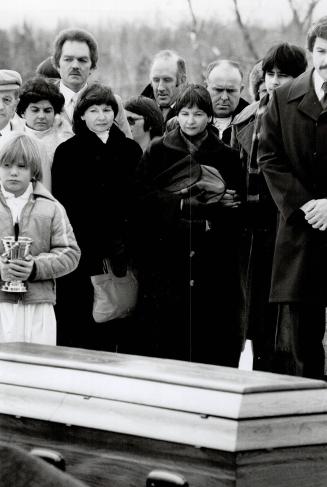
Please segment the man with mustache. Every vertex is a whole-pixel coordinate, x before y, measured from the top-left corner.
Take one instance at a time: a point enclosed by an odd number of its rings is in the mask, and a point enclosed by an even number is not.
[[[65,99],[64,111],[67,119],[71,125],[75,105],[79,96],[86,87],[89,78],[96,68],[98,59],[98,48],[96,40],[91,33],[81,29],[66,29],[58,34],[54,42],[53,64],[60,74],[59,88]],[[117,95],[114,95],[118,104],[118,113],[115,122],[118,126],[128,137],[132,138],[130,128],[123,107],[121,98]]]
[[[278,304],[277,328],[274,347],[273,372],[316,378],[322,378],[324,374],[324,357],[323,339],[325,331],[325,310],[327,302],[327,112],[327,17],[323,17],[310,27],[307,37],[307,46],[312,55],[313,69],[275,89],[272,98],[262,119],[258,153],[258,163],[266,179],[270,191],[279,211],[277,234],[273,263],[270,302]]]

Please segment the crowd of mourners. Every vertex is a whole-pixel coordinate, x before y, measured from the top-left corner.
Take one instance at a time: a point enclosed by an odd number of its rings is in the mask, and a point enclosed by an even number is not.
[[[323,379],[325,362],[323,343],[327,286],[327,16],[310,26],[306,44],[313,63],[309,69],[305,49],[285,42],[272,45],[245,80],[240,63],[230,59],[219,59],[208,65],[204,84],[190,83],[185,60],[173,50],[161,50],[152,59],[148,84],[142,92],[125,101],[105,83],[97,81],[98,45],[92,34],[82,29],[61,30],[54,42],[52,55],[36,67],[35,76],[23,82],[20,74],[10,69],[0,69],[0,251],[1,255],[0,342],[29,342],[151,356],[233,367],[238,367],[245,340],[252,340],[253,369]],[[116,277],[121,279],[132,268],[139,283],[137,306],[130,316],[96,324],[92,313],[94,293],[91,277],[102,273],[107,261]],[[2,241],[7,236],[32,238],[29,254],[11,259]],[[3,286],[12,281],[26,282],[26,293],[7,292]],[[251,100],[241,97],[247,82]]]

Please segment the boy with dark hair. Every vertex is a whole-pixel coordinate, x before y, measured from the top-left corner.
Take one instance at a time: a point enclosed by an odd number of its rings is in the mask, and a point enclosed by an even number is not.
[[[297,46],[286,43],[281,43],[270,48],[262,60],[262,68],[267,94],[260,100],[249,105],[234,119],[233,128],[232,147],[239,149],[246,180],[245,235],[243,242],[242,269],[243,307],[242,311],[244,328],[244,338],[252,339],[254,360],[253,365],[254,369],[270,371],[272,366],[273,346],[276,322],[276,306],[269,303],[269,295],[273,254],[276,231],[277,209],[271,197],[263,177],[258,168],[257,161],[257,152],[258,142],[261,135],[261,120],[274,90],[305,71],[307,64],[306,56],[304,50]]]

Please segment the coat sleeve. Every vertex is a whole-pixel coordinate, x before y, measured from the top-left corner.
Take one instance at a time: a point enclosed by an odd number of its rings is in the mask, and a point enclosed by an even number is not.
[[[71,226],[64,208],[58,201],[54,202],[55,208],[52,223],[52,228],[50,250],[48,253],[42,253],[35,257],[36,270],[34,280],[44,280],[57,278],[65,275],[73,271],[78,265],[80,257],[80,250],[77,243]]]
[[[152,144],[144,154],[137,168],[136,173],[135,195],[139,206],[139,214],[143,219],[147,219],[149,225],[158,224],[168,225],[169,226],[179,220],[181,216],[181,196],[158,189],[153,182],[154,172],[161,158],[160,143],[156,144]]]
[[[258,162],[259,166],[262,170],[272,196],[282,215],[286,220],[298,213],[302,205],[313,198],[313,194],[307,189],[298,177],[287,155],[283,141],[282,124],[278,96],[274,93],[271,101],[263,117],[258,150]]]

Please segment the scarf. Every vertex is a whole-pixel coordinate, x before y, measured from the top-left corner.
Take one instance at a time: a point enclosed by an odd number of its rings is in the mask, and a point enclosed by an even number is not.
[[[262,117],[266,110],[269,100],[269,96],[267,93],[260,101],[258,109],[255,116],[254,129],[252,138],[252,142],[250,154],[248,161],[247,180],[247,202],[258,202],[260,198],[260,191],[261,183],[260,183],[262,176],[260,173],[260,169],[258,166],[257,157],[259,140],[260,136],[262,121]]]

